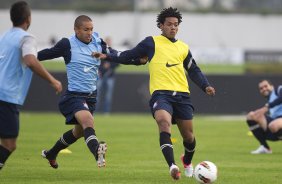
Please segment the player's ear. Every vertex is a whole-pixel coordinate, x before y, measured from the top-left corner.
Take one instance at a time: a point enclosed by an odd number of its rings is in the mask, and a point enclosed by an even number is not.
[[[163,24],[160,24],[159,27],[161,30],[162,32],[163,30]]]

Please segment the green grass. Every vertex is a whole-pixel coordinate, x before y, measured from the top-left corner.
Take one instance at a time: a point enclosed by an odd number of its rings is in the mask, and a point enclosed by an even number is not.
[[[199,64],[200,67],[202,71],[206,74],[243,74],[245,70],[244,65],[239,65],[221,64]],[[117,73],[148,73],[148,64],[146,65],[139,66],[129,65],[120,65],[117,69]],[[41,63],[50,71],[65,71],[65,67],[66,69],[64,62],[57,60],[53,60],[55,61],[45,61]]]
[[[64,125],[64,119],[60,114],[52,113],[21,113],[21,131],[18,141],[18,147],[15,153],[10,157],[0,175],[0,184],[49,184],[53,183],[60,184],[132,184],[152,184],[175,183],[169,176],[168,169],[159,147],[157,126],[150,114],[115,114],[108,116],[96,115],[95,120],[96,132],[100,140],[106,140],[108,145],[107,160],[107,164],[106,168],[98,169],[92,155],[91,155],[82,139],[69,147],[73,154],[60,154],[58,158],[59,168],[56,170],[49,167],[47,161],[40,156],[42,148],[50,148],[65,131],[69,130],[72,127]],[[274,153],[271,155],[250,155],[250,150],[257,148],[258,144],[254,138],[247,135],[247,128],[243,117],[230,118],[226,118],[219,116],[196,116],[194,120],[194,130],[197,140],[197,149],[193,161],[194,165],[203,160],[209,160],[213,162],[218,166],[219,174],[216,184],[262,184],[269,183],[276,184],[281,183],[281,162],[282,146],[281,142],[274,143],[270,143]],[[176,162],[181,166],[179,157],[183,150],[181,138],[178,131],[174,125],[171,137],[176,139],[174,146]],[[176,183],[183,184],[196,184],[195,180],[183,177]]]

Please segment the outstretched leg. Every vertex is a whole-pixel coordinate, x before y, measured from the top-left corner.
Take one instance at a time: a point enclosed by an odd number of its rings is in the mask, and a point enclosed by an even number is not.
[[[194,170],[193,168],[192,161],[195,150],[196,145],[196,141],[193,132],[193,127],[192,120],[177,120],[177,122],[178,128],[182,136],[183,140],[184,151],[184,155],[181,156],[181,158],[184,168],[185,172],[185,176],[190,177],[194,176],[193,175]]]
[[[50,166],[56,169],[57,167],[58,169],[58,163],[56,162],[56,158],[59,152],[64,149],[66,148],[75,142],[76,142],[77,139],[81,137],[78,133],[76,137],[74,134],[75,132],[77,133],[80,126],[78,125],[76,125],[75,128],[68,131],[64,133],[50,150],[43,150],[42,153],[42,157],[46,158],[49,162]]]
[[[92,115],[90,112],[85,110],[82,110],[75,113],[75,116],[78,121],[82,127],[86,145],[87,145],[90,151],[93,155],[97,162],[98,167],[104,167],[105,165],[105,154],[107,150],[107,146],[105,142],[98,142],[98,137],[97,139],[93,124],[94,120]]]
[[[160,147],[167,163],[169,167],[170,173],[173,179],[177,180],[180,179],[180,172],[178,167],[175,163],[174,157],[173,146],[171,140],[171,116],[167,111],[163,110],[157,110],[154,115],[156,121],[158,125],[160,136],[159,143],[160,141]]]

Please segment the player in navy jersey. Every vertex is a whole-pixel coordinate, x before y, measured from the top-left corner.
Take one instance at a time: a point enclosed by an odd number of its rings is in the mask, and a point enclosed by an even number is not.
[[[58,92],[62,91],[62,84],[52,76],[40,63],[36,58],[37,54],[36,41],[34,37],[30,34],[27,31],[31,23],[31,11],[28,4],[24,1],[20,1],[12,4],[10,11],[10,17],[13,24],[13,27],[0,36],[0,170],[2,169],[7,159],[16,148],[17,139],[19,132],[19,111],[18,106],[23,105],[31,82],[33,72],[49,82],[54,89]]]
[[[247,115],[247,123],[254,136],[258,140],[261,145],[255,150],[250,153],[255,154],[270,154],[273,152],[267,142],[267,140],[273,141],[282,140],[282,84],[276,90],[269,80],[262,80],[258,85],[260,94],[266,98],[267,98],[267,103],[262,107],[253,111],[249,112]]]
[[[93,58],[91,55],[93,51],[106,53],[109,52],[118,52],[107,46],[105,42],[99,37],[98,33],[93,32],[93,23],[90,17],[83,15],[76,17],[74,25],[75,34],[69,38],[62,38],[53,48],[41,50],[38,54],[38,60],[45,60],[59,57],[63,57],[66,65],[68,84],[67,90],[61,98],[59,104],[59,109],[66,119],[66,124],[70,124],[74,125],[74,128],[64,133],[50,150],[42,150],[42,156],[48,160],[51,167],[58,168],[58,163],[56,162],[56,158],[60,150],[64,149],[75,142],[80,138],[84,136],[85,141],[90,151],[94,156],[97,162],[98,167],[105,167],[105,154],[108,147],[104,141],[99,142],[95,132],[93,123],[94,121],[93,115],[95,108],[97,92],[98,68],[100,64],[100,60]],[[137,59],[129,62],[133,62],[137,65],[141,62]]]
[[[159,129],[159,136],[160,147],[169,167],[169,172],[173,179],[178,180],[180,177],[180,171],[174,160],[173,146],[171,140],[171,125],[176,123],[183,138],[184,153],[181,157],[185,172],[185,176],[192,177],[193,173],[192,159],[195,151],[196,141],[193,132],[193,125],[192,121],[194,108],[190,99],[190,92],[188,82],[186,77],[185,70],[187,71],[190,78],[194,82],[207,94],[211,96],[215,95],[215,89],[209,83],[207,79],[198,66],[192,56],[189,46],[180,40],[175,38],[179,25],[182,21],[182,17],[178,10],[170,7],[161,11],[157,18],[157,25],[161,30],[163,34],[156,36],[149,36],[139,43],[135,48],[119,53],[102,54],[93,52],[92,56],[102,59],[106,59],[115,62],[122,63],[131,59],[143,57],[148,57],[149,62],[150,82],[150,91],[151,95],[150,105],[152,114],[156,121]]]

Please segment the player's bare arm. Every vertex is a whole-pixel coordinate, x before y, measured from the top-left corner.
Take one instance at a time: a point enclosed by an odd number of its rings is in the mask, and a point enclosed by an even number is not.
[[[42,65],[36,58],[34,55],[28,54],[30,55],[26,55],[23,57],[23,61],[26,65],[28,67],[34,72],[42,78],[48,81],[53,88],[55,89],[56,93],[60,93],[62,90],[62,86],[61,82],[54,78]]]

